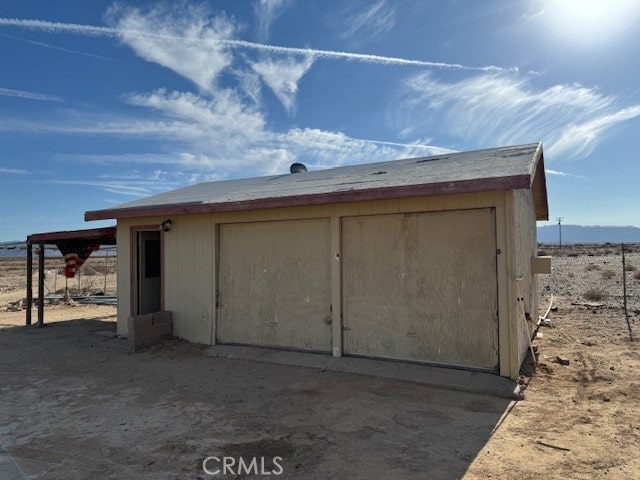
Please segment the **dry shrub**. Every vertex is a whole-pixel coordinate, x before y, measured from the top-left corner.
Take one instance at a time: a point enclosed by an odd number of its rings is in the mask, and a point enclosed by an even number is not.
[[[636,269],[636,267],[631,263],[626,263],[625,267],[625,271],[635,271]]]
[[[640,270],[636,271],[635,271],[634,275],[633,273],[633,278],[637,280],[640,280]]]
[[[96,272],[95,268],[89,265],[83,265],[80,270],[83,275],[87,275],[88,276],[92,275],[96,275],[97,272]]]
[[[600,266],[596,264],[592,263],[591,263],[586,266],[586,271],[589,271],[600,270]]]
[[[93,265],[92,267],[96,275],[102,275],[106,274],[115,273],[115,268],[114,266],[101,264],[102,265]]]
[[[603,290],[598,288],[589,288],[583,295],[583,296],[586,300],[591,301],[600,301],[606,298],[607,297],[607,293]]]
[[[616,272],[614,270],[608,269],[603,271],[602,270],[601,276],[602,274],[602,278],[607,279],[611,279],[615,277],[616,276]]]

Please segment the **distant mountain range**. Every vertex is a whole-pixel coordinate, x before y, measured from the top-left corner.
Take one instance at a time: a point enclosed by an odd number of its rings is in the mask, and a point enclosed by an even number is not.
[[[562,224],[562,244],[574,244],[578,243],[595,244],[614,243],[612,244],[629,243],[640,243],[640,228],[632,226],[594,226],[566,225]],[[559,238],[558,225],[555,225],[537,227],[537,237],[539,243],[550,244],[558,244]]]
[[[26,246],[25,242],[16,241],[14,242],[0,242],[0,257],[20,257],[26,254],[25,250]]]
[[[0,242],[0,257],[26,257],[26,242],[22,241],[14,241],[12,242]],[[53,246],[47,246],[45,255],[48,257],[56,256],[60,256],[59,251]],[[37,247],[34,245],[34,254],[36,251]]]

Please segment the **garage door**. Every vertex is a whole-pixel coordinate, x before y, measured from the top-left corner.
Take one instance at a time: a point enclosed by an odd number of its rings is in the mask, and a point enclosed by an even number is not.
[[[219,290],[218,307],[217,340],[221,343],[247,344],[319,351],[331,351],[330,223],[328,219],[305,220],[230,224],[220,225]]]
[[[348,354],[409,360],[480,368],[493,370],[497,368],[498,353],[495,215],[493,208],[435,213],[420,213],[343,218],[344,334],[344,351]]]

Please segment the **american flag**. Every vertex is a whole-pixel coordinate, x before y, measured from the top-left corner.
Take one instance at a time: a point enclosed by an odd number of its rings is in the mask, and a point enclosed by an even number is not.
[[[65,278],[73,278],[78,269],[82,266],[92,253],[100,248],[99,245],[88,243],[84,241],[67,241],[56,244],[56,245],[64,257],[65,261]]]

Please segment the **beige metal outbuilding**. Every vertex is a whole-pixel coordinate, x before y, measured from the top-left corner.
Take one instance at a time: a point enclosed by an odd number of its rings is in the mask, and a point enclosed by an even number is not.
[[[491,371],[516,379],[538,314],[535,273],[541,262],[536,256],[536,220],[548,219],[542,144],[534,144],[273,176],[197,184],[105,210],[86,212],[86,220],[117,218],[118,266],[118,331],[125,334],[127,318],[157,309],[172,311],[175,335],[200,344],[243,344],[411,361]]]

